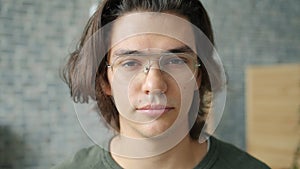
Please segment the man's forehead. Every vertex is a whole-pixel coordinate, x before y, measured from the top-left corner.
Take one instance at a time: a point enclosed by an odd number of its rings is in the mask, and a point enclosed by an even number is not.
[[[113,51],[120,50],[132,51],[134,50],[139,51],[156,50],[154,49],[161,50],[166,50],[166,51],[185,48],[186,50],[189,49],[191,50],[191,48],[177,39],[172,38],[161,35],[146,34],[144,35],[139,35],[127,38],[123,40],[111,47]]]
[[[193,30],[191,24],[185,19],[174,15],[162,13],[144,12],[142,13],[132,13],[125,15],[121,17],[111,24],[111,46],[115,46],[117,44],[127,40],[132,37],[138,37],[141,35],[148,35],[146,34],[159,35],[164,37],[168,37],[188,46],[194,50],[195,43]],[[184,45],[171,45],[171,47],[183,46]]]
[[[114,54],[120,55],[133,54],[141,54],[158,53],[188,53],[193,52],[191,48],[185,45],[181,45],[183,46],[174,47],[165,49],[156,48],[152,48],[138,49],[120,48],[114,51]]]

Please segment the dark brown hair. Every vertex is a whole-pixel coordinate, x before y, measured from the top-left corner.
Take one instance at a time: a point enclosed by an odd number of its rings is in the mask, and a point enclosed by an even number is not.
[[[69,59],[62,72],[63,78],[70,88],[71,95],[74,101],[84,103],[88,102],[90,98],[96,100],[102,116],[112,127],[118,130],[120,129],[119,120],[119,114],[111,97],[105,94],[104,87],[109,84],[107,76],[107,69],[105,59],[99,60],[97,53],[96,48],[104,48],[100,41],[94,40],[95,44],[91,45],[93,48],[84,49],[85,44],[96,32],[107,24],[112,22],[121,16],[127,13],[136,11],[165,12],[176,14],[184,17],[204,33],[212,45],[203,46],[209,54],[213,51],[214,39],[210,20],[206,11],[200,1],[196,0],[103,0],[99,5],[96,11],[89,20],[81,37],[80,42],[75,51],[71,54]],[[199,112],[195,121],[190,131],[191,138],[198,139],[205,122],[205,118],[209,110],[211,103],[211,85],[207,70],[203,63],[199,70],[199,74],[201,74],[201,85],[199,86],[200,102]],[[92,50],[87,54],[82,55],[82,50]]]

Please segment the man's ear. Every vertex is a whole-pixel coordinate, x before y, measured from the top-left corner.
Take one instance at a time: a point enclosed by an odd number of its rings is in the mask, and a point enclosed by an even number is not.
[[[196,82],[194,90],[199,90],[202,80],[202,73],[200,70],[197,74],[196,78]]]
[[[104,93],[109,96],[112,96],[112,91],[110,86],[108,82],[105,82],[101,84],[101,87]]]

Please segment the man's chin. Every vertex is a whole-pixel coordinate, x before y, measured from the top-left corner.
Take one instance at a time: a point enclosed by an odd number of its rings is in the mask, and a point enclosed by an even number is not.
[[[171,124],[157,124],[154,122],[155,123],[144,124],[140,124],[134,127],[134,133],[130,134],[135,138],[140,139],[155,139],[155,138],[163,136],[166,131],[170,128]]]
[[[168,137],[172,134],[178,134],[178,132],[182,129],[184,124],[182,123],[175,122],[176,119],[172,119],[160,118],[148,123],[135,123],[133,122],[127,123],[127,127],[124,128],[123,135],[131,138],[144,139],[157,139],[161,138]]]

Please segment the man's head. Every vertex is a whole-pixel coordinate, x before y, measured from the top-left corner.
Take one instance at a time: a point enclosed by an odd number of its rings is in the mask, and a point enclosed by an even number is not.
[[[131,37],[115,44],[113,38],[116,32],[121,32],[121,29],[110,31],[100,37],[110,43],[105,45],[100,42],[94,43],[98,45],[95,49],[95,54],[81,56],[80,53],[84,50],[84,46],[89,39],[106,25],[130,14],[145,12],[157,12],[171,14],[181,18],[189,22],[203,32],[209,40],[212,45],[205,44],[200,46],[206,50],[205,58],[212,53],[214,40],[210,22],[207,14],[201,3],[197,0],[104,0],[89,21],[86,27],[77,50],[73,52],[64,72],[64,76],[71,89],[71,94],[75,102],[86,102],[91,98],[96,99],[102,115],[109,124],[114,128],[120,130],[120,121],[130,117],[127,113],[117,111],[127,106],[120,104],[120,100],[129,100],[129,107],[133,107],[136,109],[144,109],[152,100],[146,103],[141,94],[144,93],[147,97],[147,93],[156,94],[151,98],[157,99],[161,101],[156,107],[164,106],[165,111],[173,111],[177,105],[182,105],[181,101],[184,96],[189,100],[194,99],[186,97],[193,95],[195,83],[190,83],[185,86],[180,86],[174,77],[170,76],[156,68],[160,68],[160,62],[152,62],[155,64],[145,73],[130,79],[125,88],[121,84],[116,78],[113,68],[120,51],[125,49],[133,51],[137,51],[141,54],[148,55],[166,53],[167,50],[173,53],[184,48],[189,50],[180,53],[193,53],[199,55],[200,48],[196,45],[187,45],[180,40],[169,37],[157,35],[143,35]],[[202,65],[196,68],[196,72],[192,72],[195,77],[200,98],[199,111],[195,122],[193,122],[190,134],[191,138],[198,139],[211,103],[211,85],[206,67],[198,57],[196,64]],[[108,51],[102,61],[97,58],[97,48],[104,48]],[[175,116],[170,116],[171,121],[165,121],[166,127],[154,129],[162,132],[171,125],[166,123],[173,123],[178,114],[173,115]],[[190,36],[194,30],[191,26],[191,31],[186,35],[192,38],[192,42],[201,44],[201,37],[194,36]],[[114,25],[113,28],[119,28],[119,25]],[[142,93],[132,92],[138,90]],[[147,18],[141,17],[142,21]],[[192,90],[185,91],[184,89],[192,89]],[[154,21],[148,18],[149,22]],[[128,21],[128,26],[132,23]],[[120,112],[125,114],[120,116]],[[141,117],[144,121],[146,117]],[[111,69],[108,65],[112,65]],[[148,136],[152,136],[151,132]],[[166,104],[161,102],[166,101]],[[95,74],[90,72],[96,72]]]

